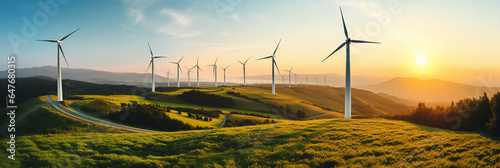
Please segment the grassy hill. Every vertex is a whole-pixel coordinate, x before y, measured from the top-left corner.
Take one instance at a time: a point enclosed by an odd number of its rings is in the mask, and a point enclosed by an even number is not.
[[[59,135],[25,136],[16,138],[17,161],[7,160],[6,152],[0,152],[0,167],[162,167],[322,167],[376,167],[380,166],[401,167],[477,167],[500,166],[500,144],[498,140],[493,140],[478,134],[448,131],[421,126],[405,122],[379,119],[360,119],[354,120],[332,119],[306,121],[292,121],[266,125],[206,130],[163,133],[120,133],[112,134],[92,133],[81,135]],[[2,147],[6,147],[7,143],[2,143]],[[8,141],[2,138],[2,142]]]

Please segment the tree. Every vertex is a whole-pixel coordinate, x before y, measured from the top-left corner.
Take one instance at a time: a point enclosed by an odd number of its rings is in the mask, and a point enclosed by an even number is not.
[[[489,121],[487,125],[489,131],[495,136],[500,136],[500,96],[500,92],[497,92],[492,98],[490,103],[492,112],[492,116]]]
[[[296,118],[299,119],[304,119],[306,117],[306,113],[304,111],[300,110],[298,110],[296,114]]]

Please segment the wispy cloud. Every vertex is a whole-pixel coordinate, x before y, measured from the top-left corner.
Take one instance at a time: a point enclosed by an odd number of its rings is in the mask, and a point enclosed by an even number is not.
[[[158,12],[166,17],[171,20],[166,24],[160,26],[155,30],[159,33],[167,34],[176,38],[181,38],[194,37],[199,36],[203,34],[203,24],[207,22],[208,18],[205,16],[197,14],[194,12],[190,12],[193,10],[189,10],[182,12],[172,9],[168,8],[164,8]]]
[[[124,5],[127,17],[131,20],[133,24],[135,24],[139,23],[145,19],[144,10],[147,7],[155,2],[154,0],[150,1],[140,0],[122,0],[122,4]]]
[[[161,14],[165,14],[170,17],[177,23],[183,26],[189,26],[191,20],[192,19],[187,16],[175,11],[176,10],[168,9],[164,9],[160,11]]]

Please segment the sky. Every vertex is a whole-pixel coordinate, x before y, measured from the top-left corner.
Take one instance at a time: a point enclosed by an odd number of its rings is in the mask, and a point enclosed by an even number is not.
[[[354,39],[382,42],[379,44],[351,44],[351,75],[395,77],[415,77],[421,79],[439,79],[465,83],[488,85],[500,85],[500,9],[500,1],[445,0],[441,1],[423,0],[321,0],[310,1],[302,0],[172,0],[158,1],[127,0],[87,1],[65,0],[2,0],[0,4],[0,17],[3,24],[0,28],[0,55],[7,56],[14,54],[18,57],[17,68],[39,67],[49,65],[56,66],[56,44],[35,41],[39,39],[60,39],[76,29],[81,29],[63,41],[62,45],[70,67],[119,72],[145,73],[150,59],[148,41],[155,55],[167,56],[167,58],[155,60],[156,74],[165,74],[169,68],[175,73],[175,65],[170,63],[185,57],[180,63],[185,73],[185,66],[192,67],[199,56],[202,80],[213,77],[210,65],[218,58],[219,67],[230,66],[227,71],[228,78],[241,78],[243,68],[236,60],[243,61],[250,58],[246,68],[247,76],[271,74],[271,60],[255,60],[271,55],[280,39],[281,43],[276,55],[276,60],[281,72],[292,67],[300,74],[322,74],[331,73],[343,75],[345,71],[345,49],[340,50],[324,62],[320,62],[345,41],[339,7],[342,7],[345,21],[350,37]],[[1,70],[8,69],[2,65]]]

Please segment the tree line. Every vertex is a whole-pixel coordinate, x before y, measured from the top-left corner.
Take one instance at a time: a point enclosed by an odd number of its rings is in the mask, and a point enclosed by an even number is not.
[[[429,107],[424,104],[426,103],[419,103],[416,109],[408,113],[389,115],[382,115],[383,118],[402,120],[408,121],[423,125],[445,129],[460,131],[485,132],[494,136],[500,136],[500,123],[499,119],[500,115],[500,92],[498,92],[490,99],[485,92],[480,98],[468,98],[462,99],[456,102],[451,102],[451,104],[447,106],[443,106]]]

